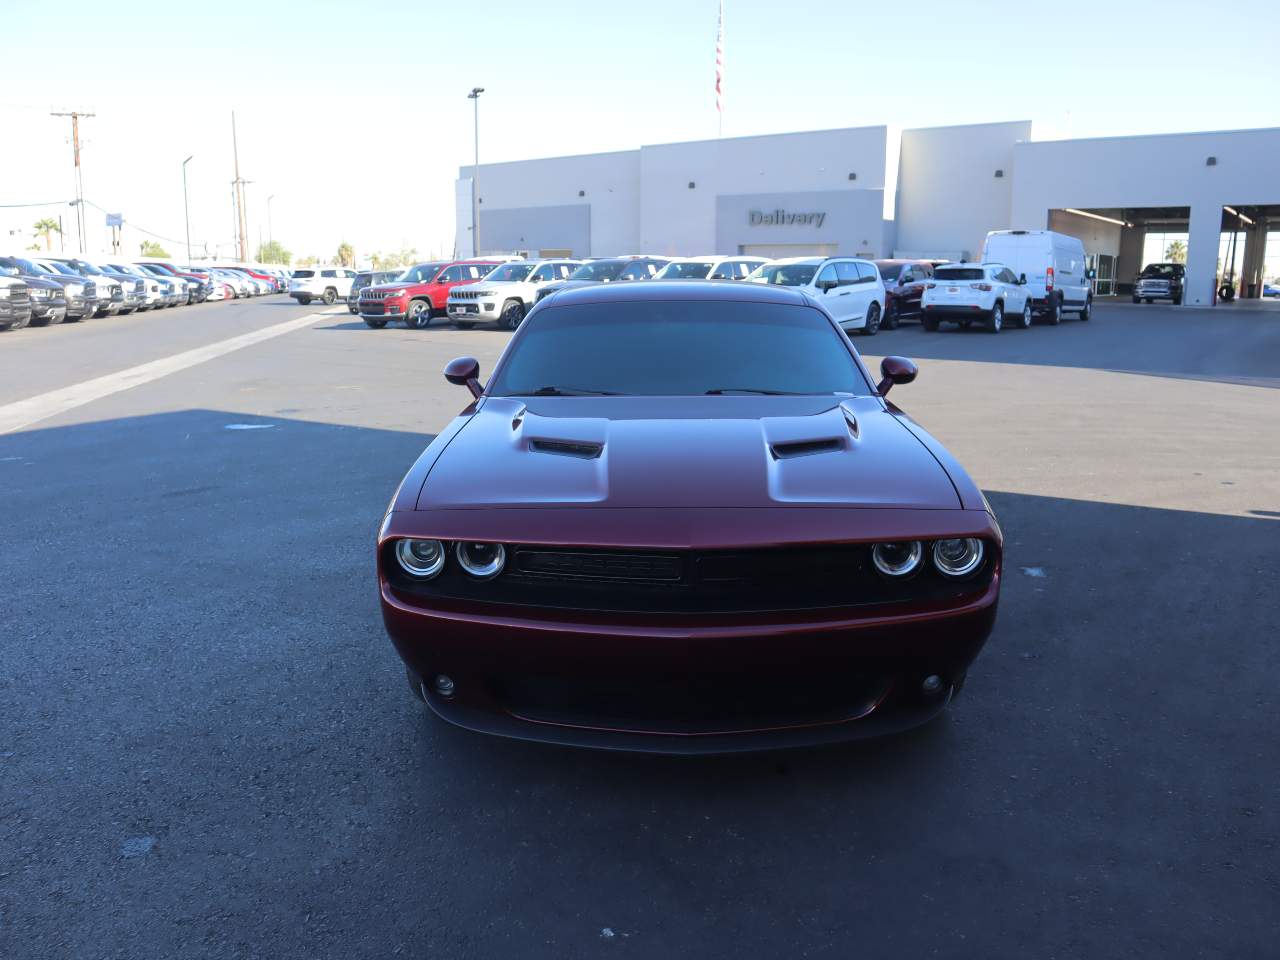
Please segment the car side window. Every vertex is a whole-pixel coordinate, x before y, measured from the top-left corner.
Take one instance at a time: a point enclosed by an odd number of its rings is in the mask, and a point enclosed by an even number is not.
[[[620,274],[619,279],[626,280],[632,280],[643,279],[653,275],[650,266],[642,262],[638,262],[628,265]]]
[[[875,283],[879,278],[878,270],[875,265],[867,262],[859,261],[856,265],[859,275],[859,282],[864,283]]]
[[[549,265],[543,265],[534,270],[530,278],[531,282],[542,282],[552,279],[554,275],[554,268]]]
[[[915,282],[916,278],[913,273],[910,267],[904,268],[899,277],[899,284],[904,285]]]
[[[839,285],[842,286],[854,285],[860,282],[856,264],[852,262],[844,261],[834,263],[835,274]]]
[[[708,279],[733,279],[735,276],[734,267],[734,263],[730,261],[725,261],[716,267],[709,275]]]
[[[835,286],[839,283],[836,264],[827,264],[818,274],[815,281],[815,287],[822,288],[830,286]]]
[[[463,278],[462,265],[455,265],[447,268],[441,272],[436,281],[441,283],[458,281]]]

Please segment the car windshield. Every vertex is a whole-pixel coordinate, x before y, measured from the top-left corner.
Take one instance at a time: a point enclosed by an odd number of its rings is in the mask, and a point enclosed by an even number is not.
[[[413,265],[397,276],[395,282],[412,283],[428,282],[436,276],[443,264],[438,262]]]
[[[82,275],[69,265],[60,261],[49,261],[48,266],[53,270],[64,275],[78,278]]]
[[[534,265],[529,263],[510,263],[499,266],[484,277],[486,281],[507,282],[523,281],[533,269]]]
[[[498,396],[604,394],[679,396],[714,394],[868,394],[871,388],[827,315],[809,306],[735,301],[646,300],[633,302],[576,304],[546,308],[531,315],[489,387],[489,394]]]
[[[980,280],[984,278],[984,274],[982,268],[957,268],[939,267],[934,274],[935,280],[948,281],[967,281]]]
[[[41,265],[23,258],[4,258],[3,262],[17,267],[23,272],[34,274],[39,274],[52,275],[53,272]]]
[[[885,282],[896,281],[904,268],[904,264],[891,264],[880,262],[876,263],[882,278]]]
[[[1141,276],[1151,278],[1169,278],[1174,276],[1176,272],[1175,265],[1171,264],[1150,264],[1143,269]]]
[[[654,279],[706,279],[710,273],[713,266],[712,262],[671,262]]]
[[[105,276],[104,272],[92,264],[84,261],[74,261],[71,266],[83,275]]]
[[[802,286],[811,282],[817,269],[817,264],[765,264],[749,275],[748,279],[757,282],[775,285],[794,286]]]
[[[629,261],[598,261],[593,263],[584,264],[574,270],[568,279],[575,280],[610,281],[616,279],[627,265]]]
[[[0,262],[0,274],[7,276],[17,276],[19,272],[16,268],[9,266],[1,261]]]

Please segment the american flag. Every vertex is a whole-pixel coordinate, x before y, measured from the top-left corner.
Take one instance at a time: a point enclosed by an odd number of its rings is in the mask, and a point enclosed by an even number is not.
[[[724,76],[723,9],[723,0],[720,0],[716,39],[716,71],[715,82],[716,108],[719,114],[723,115],[723,80]]]

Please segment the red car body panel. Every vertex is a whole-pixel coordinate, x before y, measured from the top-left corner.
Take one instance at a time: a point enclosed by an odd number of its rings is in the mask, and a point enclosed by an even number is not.
[[[939,443],[882,396],[498,397],[480,396],[441,433],[411,467],[392,501],[379,533],[377,555],[381,606],[386,630],[433,711],[456,724],[491,733],[594,747],[690,753],[748,750],[841,740],[890,732],[923,722],[942,710],[993,627],[1000,585],[1002,533],[981,492]],[[406,582],[392,556],[395,543],[404,537],[516,545],[512,550],[547,550],[589,562],[618,557],[717,558],[826,550],[863,558],[878,541],[981,538],[987,552],[981,574],[966,582],[926,581],[880,596],[880,581],[850,569],[850,593],[842,600],[774,609],[752,605],[678,609],[657,592],[652,603],[614,602],[627,588],[605,584],[584,603],[493,600],[484,587],[452,594]],[[564,293],[554,303],[653,298],[778,300],[803,297],[791,290],[656,283],[601,286]],[[595,457],[550,456],[529,446],[541,440],[601,446]],[[699,711],[703,689],[717,702],[724,692],[746,691],[722,722]],[[777,444],[826,442],[821,455],[778,458]],[[873,382],[838,326],[834,342],[849,350],[869,383]],[[497,370],[532,326],[528,319],[513,338]],[[589,711],[559,707],[559,703],[595,697]],[[453,679],[447,696],[431,688],[439,674]],[[934,674],[944,687],[926,693],[920,682]],[[681,704],[678,719],[661,715],[666,702]]]

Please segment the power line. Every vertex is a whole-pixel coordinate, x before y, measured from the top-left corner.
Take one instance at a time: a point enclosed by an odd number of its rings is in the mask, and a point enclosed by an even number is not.
[[[44,203],[27,203],[5,204],[0,204],[0,209],[32,208],[37,207],[54,206],[67,205],[73,203],[73,201],[62,200]]]

